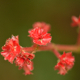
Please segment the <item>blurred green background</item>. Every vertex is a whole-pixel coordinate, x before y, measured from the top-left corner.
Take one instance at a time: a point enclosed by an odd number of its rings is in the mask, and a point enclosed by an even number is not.
[[[75,44],[77,36],[76,28],[77,27],[73,28],[70,26],[71,22],[71,16],[75,15],[76,16],[78,17],[80,13],[80,0],[0,0],[0,47],[2,47],[4,45],[7,38],[11,37],[12,33],[14,35],[19,35],[20,45],[24,46],[24,47],[33,45],[32,44],[30,38],[26,35],[28,35],[28,31],[31,27],[32,29],[32,25],[34,22],[43,21],[50,24],[51,26],[51,34],[53,38],[52,41],[53,42],[57,44]],[[29,75],[27,76],[23,75],[24,70],[18,70],[18,67],[15,66],[15,64],[11,64],[7,61],[5,61],[3,57],[0,54],[0,80],[80,80],[80,54],[77,54],[73,53],[76,59],[74,67],[64,76],[57,74],[58,71],[55,71],[53,67],[56,65],[57,61],[57,59],[53,53],[48,51],[43,51],[41,52],[37,52],[36,55],[35,59],[33,60],[34,62],[34,66],[33,75]],[[63,53],[61,52],[60,52],[61,54]],[[0,50],[1,52],[1,48]]]

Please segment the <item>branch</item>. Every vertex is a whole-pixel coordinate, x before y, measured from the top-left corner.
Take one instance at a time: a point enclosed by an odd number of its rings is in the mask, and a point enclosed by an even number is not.
[[[56,44],[51,43],[51,44],[46,45],[48,46],[41,46],[40,45],[39,50],[50,50],[55,49],[59,51],[71,51],[69,52],[73,51],[72,52],[80,53],[80,46],[74,45],[62,45]]]
[[[22,49],[29,52],[31,52],[36,50],[39,51],[53,51],[54,49],[58,51],[66,51],[73,52],[80,53],[80,46],[76,45],[64,45],[49,43],[51,44],[49,44],[45,46],[41,46],[35,47],[37,46],[33,47],[35,46],[30,47],[26,47]]]

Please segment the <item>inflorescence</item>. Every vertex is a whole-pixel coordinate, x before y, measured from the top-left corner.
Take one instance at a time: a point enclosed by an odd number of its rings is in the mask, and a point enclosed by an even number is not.
[[[26,75],[34,74],[31,71],[34,69],[32,60],[35,58],[35,54],[33,53],[36,53],[38,51],[49,50],[53,52],[58,59],[58,63],[57,64],[54,68],[54,69],[59,71],[58,73],[62,75],[64,75],[73,67],[75,60],[74,56],[72,56],[72,52],[68,52],[68,53],[63,52],[62,56],[58,51],[59,50],[61,50],[70,51],[70,47],[72,51],[76,50],[77,51],[79,51],[80,45],[80,16],[79,19],[74,16],[72,18],[73,23],[72,21],[71,25],[74,27],[75,26],[79,26],[79,31],[78,35],[79,34],[78,38],[77,42],[78,41],[77,45],[71,46],[62,45],[58,45],[51,43],[52,36],[51,35],[49,32],[51,28],[50,25],[43,22],[37,22],[33,24],[33,28],[28,31],[29,35],[28,36],[32,39],[33,45],[30,47],[22,47],[19,43],[19,41],[18,36],[13,36],[12,34],[12,37],[7,39],[5,44],[2,48],[3,52],[2,50],[1,54],[4,58],[4,60],[8,60],[12,65],[13,63],[13,62],[20,68],[18,69],[22,69],[26,72],[23,73]],[[78,50],[76,49],[78,48]],[[79,49],[78,47],[79,46]]]

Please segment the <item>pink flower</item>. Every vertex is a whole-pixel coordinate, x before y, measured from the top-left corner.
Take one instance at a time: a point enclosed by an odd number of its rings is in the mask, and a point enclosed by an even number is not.
[[[33,24],[34,29],[35,28],[38,27],[42,27],[40,28],[45,29],[43,30],[47,32],[50,31],[50,25],[45,23],[46,22],[37,22]]]
[[[11,40],[10,38],[8,39],[7,39],[6,43],[2,48],[3,52],[2,50],[1,55],[3,55],[4,59],[10,61],[8,62],[13,63],[13,61],[15,58],[20,52],[20,47],[18,39],[18,36],[12,36]]]
[[[73,58],[75,57],[73,57],[71,52],[67,53],[64,52],[63,55],[60,56],[60,60],[59,61],[55,67],[55,70],[59,70],[59,72],[58,73],[62,75],[65,75],[67,72],[69,70],[73,67],[75,59]]]
[[[27,55],[21,54],[17,57],[16,58],[15,63],[18,67],[19,65],[19,69],[23,69],[25,71],[25,75],[28,75],[33,73],[29,72],[33,70],[33,62],[31,61],[34,57],[34,54],[28,53],[24,53]]]
[[[33,42],[39,45],[47,45],[45,44],[50,43],[51,39],[50,33],[45,32],[44,29],[43,29],[39,27],[38,27],[36,28],[35,28],[31,30],[29,30],[29,34],[31,35],[29,35],[33,40]]]
[[[20,47],[19,43],[18,36],[12,36],[12,38],[7,39],[6,43],[2,48],[3,52],[2,50],[1,55],[3,55],[4,59],[7,60],[11,63],[13,63],[13,60],[18,67],[19,65],[19,69],[23,69],[25,71],[25,75],[29,74],[33,74],[29,71],[32,71],[33,69],[33,62],[31,60],[36,56],[34,54],[26,52],[27,51],[24,51],[22,47]]]
[[[72,20],[73,22],[71,24],[72,27],[79,26],[80,26],[80,15],[79,17],[79,18],[78,18],[74,16],[72,16]]]
[[[25,52],[27,53],[23,54],[21,52],[21,54],[17,56],[15,61],[16,65],[21,66],[21,68],[24,64],[25,63],[30,64],[32,59],[36,56],[35,55],[30,53]]]

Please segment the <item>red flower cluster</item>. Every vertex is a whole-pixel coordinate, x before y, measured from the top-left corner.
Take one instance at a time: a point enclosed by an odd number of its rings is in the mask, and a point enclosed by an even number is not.
[[[39,27],[43,29],[45,29],[43,30],[47,32],[50,31],[50,25],[45,23],[46,22],[37,22],[33,24],[33,28]]]
[[[43,29],[39,27],[37,27],[31,30],[29,30],[29,34],[31,34],[29,36],[33,39],[33,43],[35,43],[39,45],[47,45],[45,44],[50,43],[51,39],[50,33],[48,33]]]
[[[4,58],[4,60],[7,60],[11,63],[15,62],[13,63],[17,64],[15,65],[19,67],[19,69],[22,69],[26,72],[23,74],[28,75],[33,73],[31,72],[33,69],[33,64],[32,59],[34,59],[35,55],[32,53],[34,53],[38,50],[48,50],[46,49],[50,50],[53,50],[54,54],[59,58],[59,61],[55,67],[55,70],[59,70],[59,71],[58,73],[62,75],[65,75],[67,72],[69,70],[73,67],[75,59],[73,58],[75,57],[73,57],[71,52],[67,53],[64,52],[63,55],[59,56],[61,55],[55,50],[56,46],[55,48],[54,44],[52,44],[46,45],[51,42],[52,37],[50,36],[51,34],[47,32],[50,31],[50,25],[43,22],[39,23],[41,22],[35,22],[37,23],[33,24],[33,29],[32,29],[28,31],[29,33],[29,38],[30,36],[33,41],[34,45],[30,47],[25,47],[25,48],[20,46],[19,43],[18,36],[12,36],[12,38],[7,39],[5,44],[2,48],[3,52],[2,50],[1,54]],[[72,24],[73,26],[80,25],[80,16],[78,20],[76,17],[72,17],[73,22]],[[43,46],[44,45],[46,46]]]
[[[19,69],[23,69],[25,71],[25,75],[31,74],[33,73],[29,72],[33,70],[33,62],[31,61],[35,56],[30,50],[30,53],[24,50],[24,48],[19,45],[19,43],[18,36],[12,36],[12,38],[7,39],[6,43],[5,44],[2,48],[3,52],[2,50],[1,54],[4,58],[4,60],[7,60],[11,63],[13,63],[14,60],[14,62],[18,67],[19,65]],[[47,45],[45,44],[50,43],[51,39],[51,37],[49,33],[46,32],[50,30],[50,25],[47,24],[43,22],[42,23],[38,22],[33,25],[33,27],[35,28],[29,31],[30,35],[29,36],[33,39],[33,43],[35,43],[39,45]]]
[[[25,75],[29,74],[33,74],[29,71],[32,71],[33,69],[33,62],[30,61],[34,58],[34,54],[29,53],[23,50],[23,49],[19,44],[18,36],[12,36],[11,40],[10,37],[8,40],[7,38],[6,44],[2,47],[3,51],[2,50],[1,55],[5,58],[3,59],[10,61],[8,62],[13,63],[13,60],[18,67],[19,65],[19,69],[22,69],[23,68],[25,72]]]
[[[2,50],[1,55],[2,55],[6,58],[3,59],[10,61],[9,62],[13,63],[13,61],[18,54],[19,56],[20,51],[20,47],[18,39],[18,36],[14,37],[16,36],[12,36],[11,40],[10,38],[8,39],[7,39],[6,43],[2,48],[3,52]]]
[[[65,75],[67,72],[69,70],[73,67],[75,59],[73,58],[75,57],[73,57],[71,52],[67,53],[64,52],[63,55],[60,56],[60,60],[59,61],[55,67],[55,70],[59,70],[59,72],[58,73],[62,75]]]
[[[18,68],[21,69],[23,68],[25,72],[25,73],[23,74],[28,75],[33,73],[29,72],[33,70],[33,62],[31,61],[34,57],[36,55],[32,54],[22,51],[22,55],[21,53],[17,58],[16,56],[15,64],[20,67]]]
[[[80,15],[79,17],[79,18],[78,18],[74,16],[72,16],[72,20],[73,22],[71,24],[72,27],[79,26],[80,26]]]

